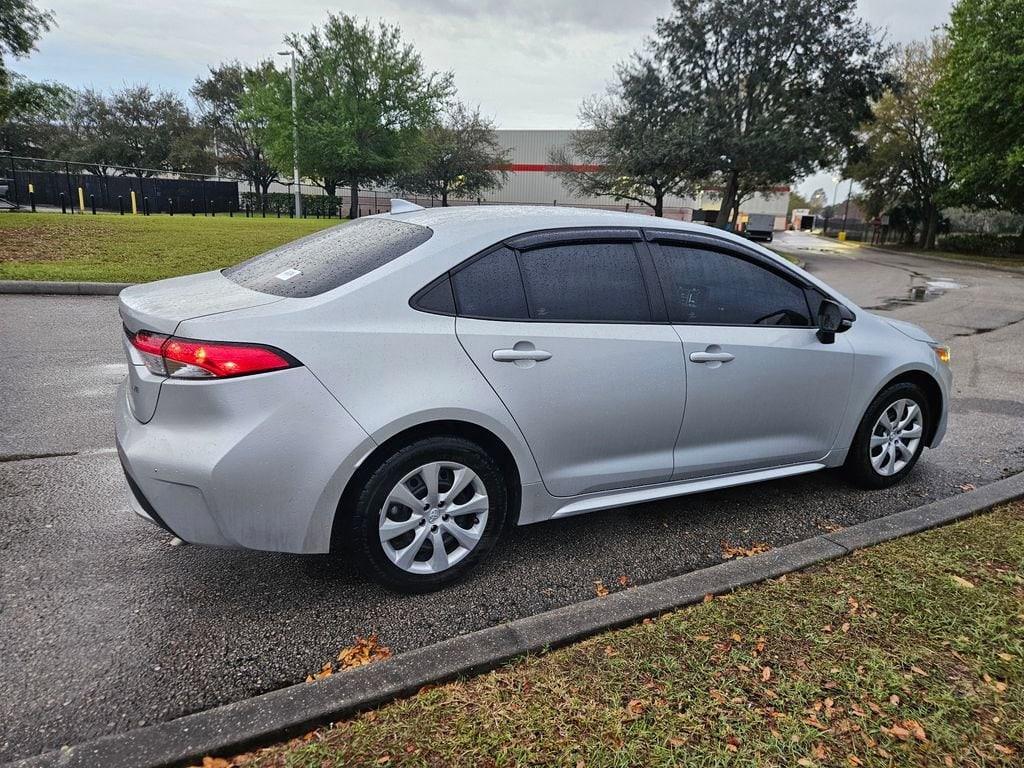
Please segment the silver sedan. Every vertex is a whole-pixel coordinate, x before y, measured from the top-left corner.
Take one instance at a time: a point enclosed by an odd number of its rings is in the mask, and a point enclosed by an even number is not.
[[[331,228],[226,269],[133,287],[119,297],[129,374],[117,397],[116,439],[136,512],[190,543],[302,553],[347,552],[376,580],[394,589],[425,592],[464,575],[511,526],[837,467],[867,489],[888,486],[909,474],[925,447],[937,447],[945,432],[951,379],[947,351],[919,327],[873,315],[766,249],[743,239],[702,226],[636,215],[583,209],[479,206],[427,210],[396,200],[390,213]]]

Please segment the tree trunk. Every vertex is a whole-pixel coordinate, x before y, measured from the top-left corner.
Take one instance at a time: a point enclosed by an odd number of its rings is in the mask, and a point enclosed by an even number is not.
[[[664,201],[664,193],[656,190],[653,209],[655,217],[663,217],[664,215],[663,205]]]
[[[448,207],[448,190],[446,187],[441,189],[441,201],[442,207]]]
[[[723,193],[721,206],[716,219],[715,226],[724,229],[728,228],[730,216],[735,202],[738,189],[738,171],[733,170],[728,173],[726,185],[725,189]]]
[[[926,208],[926,221],[924,222],[923,241],[923,250],[931,250],[935,249],[938,224],[938,208],[933,204],[929,203]]]
[[[337,181],[333,179],[324,179],[322,185],[326,196],[330,197],[334,197],[336,193]]]
[[[359,184],[358,180],[353,180],[350,184],[350,193],[351,195],[349,211],[349,219],[354,220],[359,217],[359,204],[358,200],[359,188]]]

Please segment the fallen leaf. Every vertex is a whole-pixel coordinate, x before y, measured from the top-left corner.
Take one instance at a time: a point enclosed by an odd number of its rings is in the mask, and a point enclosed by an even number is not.
[[[918,675],[924,676],[928,676],[928,673],[921,668],[917,666],[911,666],[911,671]]]
[[[900,697],[894,694],[889,697],[889,703],[897,707],[900,703]]]
[[[904,720],[903,725],[917,741],[926,742],[927,740],[925,731],[918,721],[914,720]]]
[[[685,739],[674,737],[668,739],[668,744],[673,748],[678,748],[686,744],[686,740]]]
[[[333,663],[329,661],[324,664],[319,672],[307,676],[306,681],[308,683],[315,682],[313,681],[324,679],[332,675],[333,671]]]
[[[609,591],[601,579],[594,582],[594,587],[596,596],[600,598],[606,597],[609,593]]]
[[[962,483],[957,486],[960,491],[965,492],[969,492],[975,490],[976,487],[975,484],[967,482],[969,483]]]
[[[709,603],[714,599],[714,595],[711,593],[706,593],[703,599],[704,604],[705,603]]]
[[[1014,656],[1008,653],[1001,652],[997,654],[1001,660],[1009,662],[1014,660]]]
[[[340,669],[350,669],[386,659],[392,655],[390,649],[380,644],[378,636],[375,632],[367,637],[357,636],[354,643],[340,651],[337,657]]]
[[[993,744],[993,748],[997,751],[1004,755],[1009,756],[1015,754],[1015,750],[1012,748],[1004,745],[998,744]]]
[[[626,709],[629,714],[634,717],[638,717],[643,714],[647,707],[644,701],[639,699],[632,699],[627,704]]]
[[[882,727],[881,730],[902,741],[908,741],[911,737],[910,731],[903,727],[895,724],[889,728]]]
[[[206,756],[203,759],[202,768],[231,768],[231,762],[225,759]]]
[[[618,584],[622,587],[626,587],[629,585],[630,581],[629,577],[626,575],[620,575],[617,580]]]
[[[747,557],[751,557],[766,552],[772,548],[764,542],[756,542],[750,547],[744,547],[737,545],[732,545],[725,541],[721,541],[722,558],[726,560],[734,558]]]
[[[864,765],[863,761],[859,759],[856,755],[850,754],[847,757],[847,761],[853,766],[860,766]]]
[[[761,672],[761,681],[767,682],[771,679],[773,670],[770,666],[765,666]]]
[[[804,757],[797,760],[797,765],[801,766],[804,768],[813,768],[815,765],[814,761],[809,758]]]
[[[970,581],[957,575],[951,575],[950,578],[956,585],[966,589],[974,589],[976,585]]]

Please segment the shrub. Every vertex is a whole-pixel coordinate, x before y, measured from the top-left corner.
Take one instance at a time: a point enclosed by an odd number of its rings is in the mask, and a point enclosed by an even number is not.
[[[325,195],[312,195],[302,194],[302,201],[303,210],[306,217],[318,217],[337,218],[342,201],[340,197],[329,197]],[[279,212],[282,216],[293,214],[294,205],[294,195],[290,193],[268,193],[266,197],[266,206],[267,214],[276,216]],[[245,192],[241,194],[241,206],[250,206],[253,211],[260,211],[260,197],[257,193]],[[345,215],[344,208],[341,216]]]
[[[945,251],[1006,258],[1024,253],[1022,246],[1021,238],[1015,235],[1002,235],[983,233],[957,233],[942,236],[938,243],[939,249]]]

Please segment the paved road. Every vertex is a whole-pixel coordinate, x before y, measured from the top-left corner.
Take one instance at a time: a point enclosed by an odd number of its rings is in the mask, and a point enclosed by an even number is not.
[[[395,652],[591,597],[597,578],[614,588],[620,574],[639,584],[720,562],[721,541],[779,545],[956,493],[961,483],[985,483],[1024,469],[1024,275],[856,249],[790,233],[774,244],[806,260],[810,269],[862,305],[919,323],[952,346],[956,391],[948,439],[940,449],[926,454],[906,484],[877,493],[854,492],[834,472],[612,511],[520,529],[471,580],[439,594],[416,597],[395,596],[367,583],[339,559],[221,551],[170,544],[168,536],[130,514],[113,444],[110,409],[113,391],[124,371],[114,299],[0,296],[0,706],[0,761],[171,718],[299,681],[360,634],[376,631]]]

